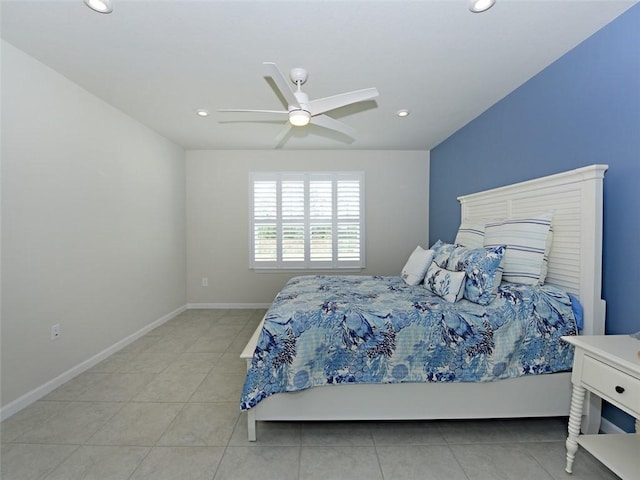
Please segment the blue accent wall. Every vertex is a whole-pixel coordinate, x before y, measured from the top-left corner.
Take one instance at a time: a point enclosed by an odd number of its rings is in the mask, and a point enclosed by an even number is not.
[[[636,5],[559,59],[436,147],[431,151],[430,190],[430,244],[439,239],[453,241],[460,220],[458,196],[596,163],[610,165],[604,179],[603,296],[607,303],[607,334],[624,334],[640,331],[640,135],[640,3]],[[632,419],[616,409],[607,407],[603,416],[630,432]]]

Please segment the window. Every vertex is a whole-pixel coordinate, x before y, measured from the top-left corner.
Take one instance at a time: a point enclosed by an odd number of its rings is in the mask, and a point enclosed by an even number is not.
[[[321,269],[364,268],[364,172],[333,172],[309,173],[257,172],[250,174],[250,233],[251,256],[250,267],[256,269]]]

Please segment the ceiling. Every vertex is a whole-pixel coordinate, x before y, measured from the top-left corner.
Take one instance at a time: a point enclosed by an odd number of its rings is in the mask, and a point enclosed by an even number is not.
[[[122,111],[186,149],[370,149],[429,150],[633,5],[636,1],[608,0],[499,0],[491,10],[480,15],[469,12],[466,0],[377,1],[299,0],[155,1],[113,0],[113,13],[105,15],[92,12],[81,0],[1,1],[1,34],[4,39]],[[374,86],[381,92],[377,99],[328,112],[359,132],[354,140],[318,126],[296,127],[281,143],[275,139],[283,131],[285,118],[243,113],[217,113],[218,108],[286,109],[270,81],[265,78],[262,62],[276,62],[285,76],[292,67],[305,67],[310,75],[303,89],[312,99]],[[203,119],[194,112],[201,107],[212,112]],[[403,119],[394,114],[405,107],[411,114]]]

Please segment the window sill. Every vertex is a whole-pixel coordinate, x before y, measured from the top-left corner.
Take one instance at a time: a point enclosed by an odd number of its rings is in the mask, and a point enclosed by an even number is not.
[[[346,273],[361,273],[365,267],[360,268],[350,267],[349,268],[331,269],[303,269],[293,268],[289,269],[285,268],[281,268],[277,269],[273,268],[249,268],[252,272],[261,274],[264,273],[268,274],[281,273],[291,273],[305,275],[324,275],[322,274],[334,275]]]

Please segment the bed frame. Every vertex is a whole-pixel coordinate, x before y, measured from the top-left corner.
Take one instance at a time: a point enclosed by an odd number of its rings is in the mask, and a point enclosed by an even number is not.
[[[249,441],[256,441],[256,421],[365,420],[414,420],[568,416],[571,397],[571,372],[514,378],[484,383],[450,383],[354,384],[317,387],[297,392],[275,394],[265,399],[247,412]],[[530,215],[553,209],[553,241],[549,259],[549,269],[546,282],[578,296],[584,308],[584,328],[582,334],[589,335],[605,334],[605,302],[601,299],[603,180],[607,165],[593,165],[574,170],[473,194],[459,197],[462,220],[489,220]],[[600,399],[592,396],[586,400],[581,431],[596,434],[600,423]],[[249,369],[262,325],[262,321],[241,355]]]

